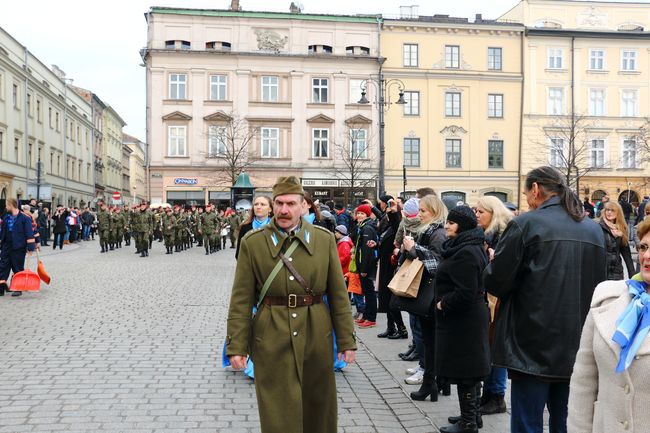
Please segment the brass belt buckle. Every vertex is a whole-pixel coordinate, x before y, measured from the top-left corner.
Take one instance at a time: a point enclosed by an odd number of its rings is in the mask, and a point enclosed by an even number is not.
[[[288,297],[288,307],[291,308],[296,308],[297,306],[297,295],[295,294],[290,294]]]

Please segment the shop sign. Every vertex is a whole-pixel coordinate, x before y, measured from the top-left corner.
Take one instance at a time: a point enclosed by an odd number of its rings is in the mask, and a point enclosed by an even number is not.
[[[315,197],[329,197],[330,193],[330,191],[328,190],[316,190],[312,191],[312,196]]]
[[[174,180],[174,184],[177,185],[197,185],[198,183],[198,179],[194,178],[175,178]]]
[[[325,179],[302,179],[302,184],[303,186],[312,187],[338,187],[339,185],[339,181],[337,180]]]

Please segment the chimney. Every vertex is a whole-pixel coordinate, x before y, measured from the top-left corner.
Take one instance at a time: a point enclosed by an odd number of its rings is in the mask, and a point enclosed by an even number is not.
[[[290,13],[294,14],[298,14],[302,13],[302,10],[301,5],[298,5],[294,2],[292,2],[290,6]]]
[[[239,0],[231,0],[231,3],[230,10],[235,11],[241,11],[241,7],[239,3]]]
[[[482,14],[476,14],[475,17],[475,22],[479,22],[483,21]]]

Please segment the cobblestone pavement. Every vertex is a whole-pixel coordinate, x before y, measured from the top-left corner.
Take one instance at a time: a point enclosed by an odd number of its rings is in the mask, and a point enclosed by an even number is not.
[[[259,432],[253,383],[238,373],[226,372],[219,367],[230,287],[234,268],[233,249],[207,257],[200,247],[168,257],[160,243],[156,243],[149,259],[136,256],[132,247],[100,255],[97,242],[86,242],[54,253],[48,247],[42,257],[54,282],[37,294],[26,294],[20,298],[0,297],[0,433],[39,432],[119,432],[140,433]],[[425,415],[437,417],[430,404],[417,406],[411,401],[398,381],[402,379],[388,361],[403,344],[394,344],[387,350],[376,346],[375,330],[363,332],[357,363],[338,375],[340,432],[372,433],[377,432],[436,432],[434,425]]]

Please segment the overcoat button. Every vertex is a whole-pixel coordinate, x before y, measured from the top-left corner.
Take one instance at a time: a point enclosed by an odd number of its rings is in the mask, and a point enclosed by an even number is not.
[[[294,337],[298,335],[298,332],[294,331],[293,334]]]
[[[625,394],[629,394],[630,392],[630,387],[627,383],[624,387],[624,390]]]
[[[296,313],[292,313],[292,318],[297,318],[297,314]]]
[[[626,430],[630,429],[629,428],[629,423],[630,422],[627,421],[623,422],[623,428]]]
[[[291,262],[293,261],[293,258],[291,258],[287,259]]]
[[[293,281],[294,279],[294,277],[293,276],[289,276],[289,280]]]

